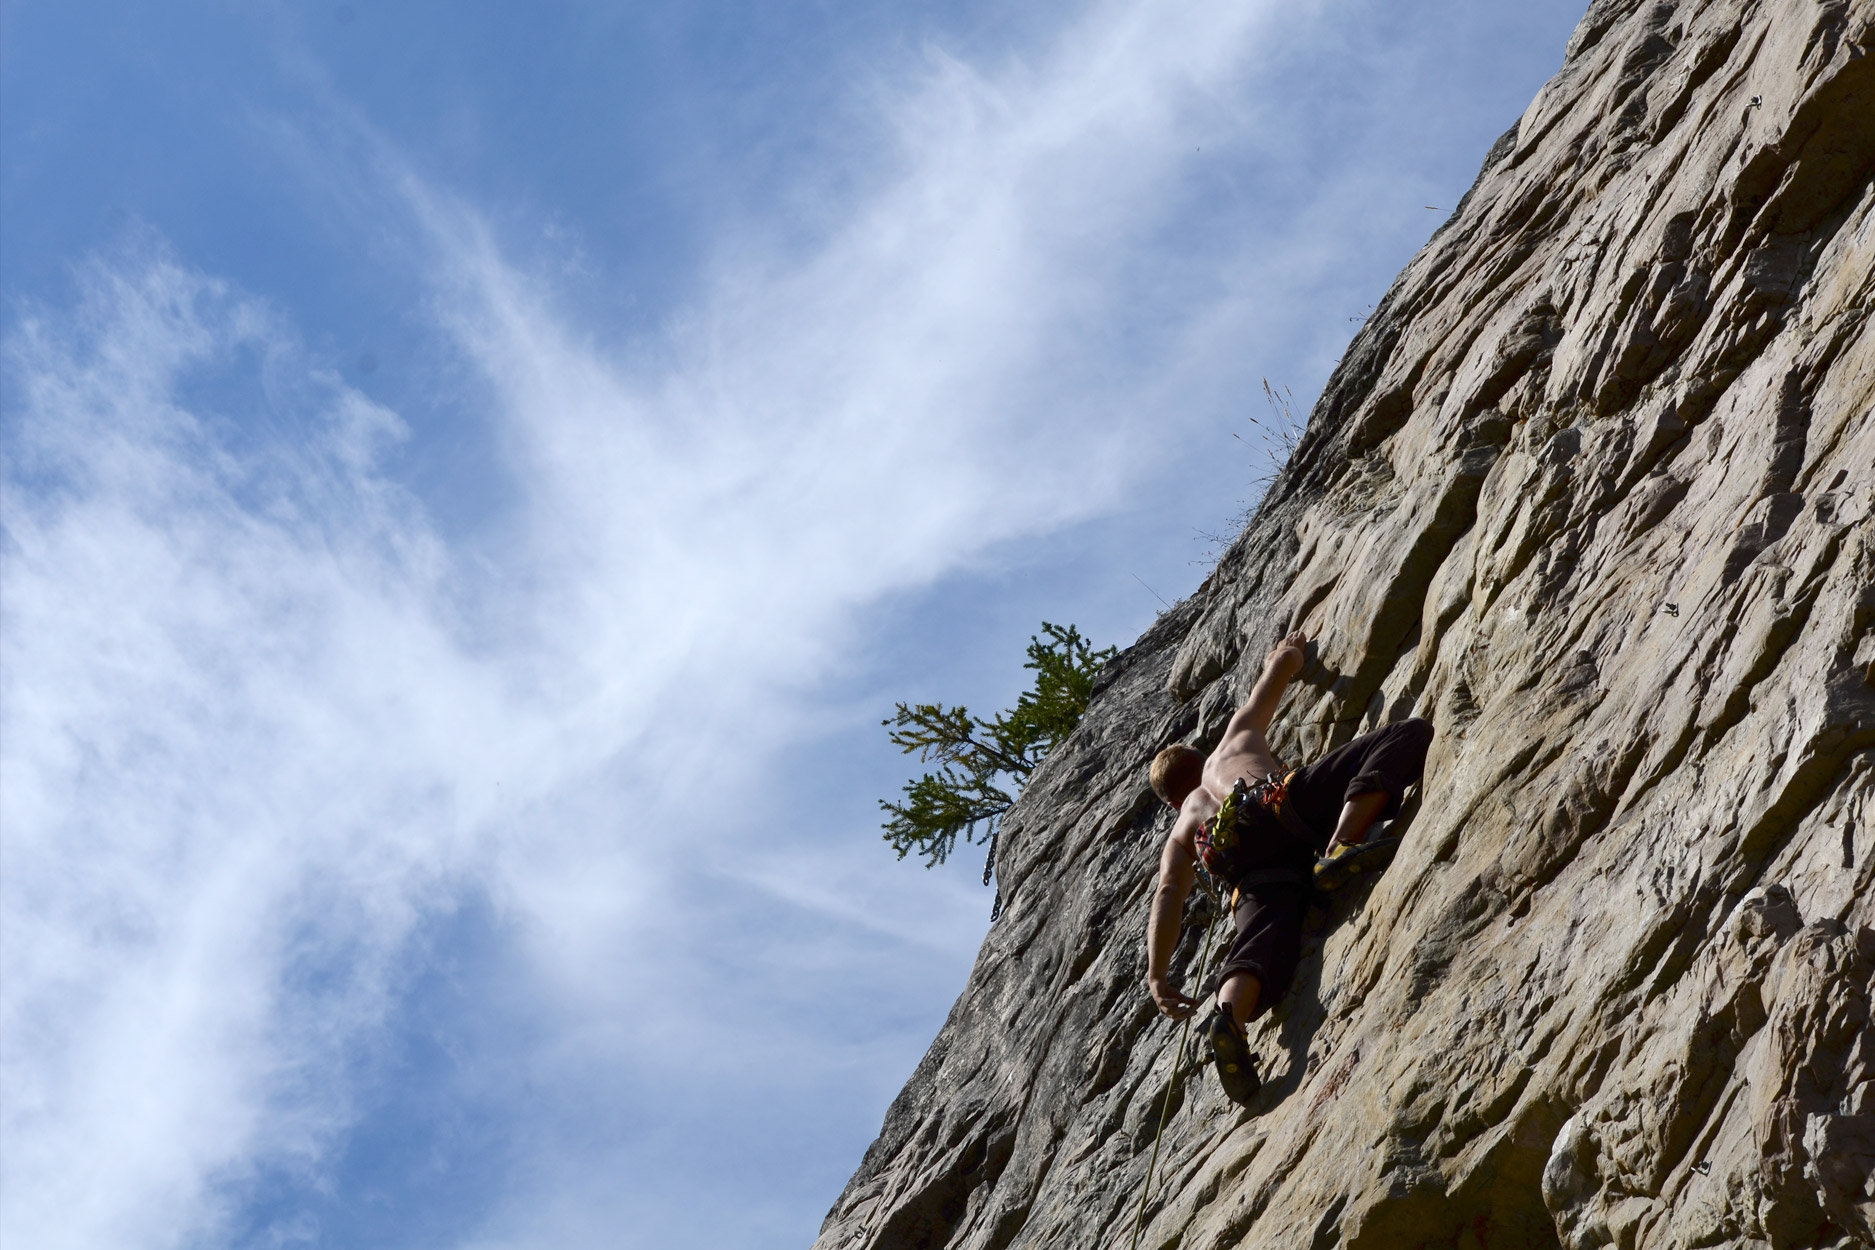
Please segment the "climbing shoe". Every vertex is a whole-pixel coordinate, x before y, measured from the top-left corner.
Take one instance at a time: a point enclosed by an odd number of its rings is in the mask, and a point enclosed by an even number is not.
[[[1221,1086],[1229,1099],[1240,1106],[1248,1106],[1261,1087],[1256,1058],[1249,1052],[1246,1038],[1240,1033],[1224,1007],[1220,1004],[1206,1023],[1206,1033]]]
[[[1317,860],[1313,872],[1315,887],[1323,891],[1332,891],[1340,888],[1357,875],[1368,872],[1380,872],[1390,863],[1401,841],[1401,837],[1387,837],[1370,840],[1358,845],[1335,843],[1329,848],[1328,853]]]

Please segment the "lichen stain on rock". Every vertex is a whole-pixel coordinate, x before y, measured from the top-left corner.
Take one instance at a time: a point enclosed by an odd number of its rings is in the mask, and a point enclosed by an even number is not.
[[[1174,1095],[1140,1245],[1156,1250],[1243,1247],[1873,1247],[1875,1234],[1875,525],[1875,10],[1842,0],[1595,0],[1559,72],[1492,151],[1462,207],[1400,275],[1327,384],[1296,455],[1210,578],[1110,666],[1080,729],[1038,770],[1006,825],[999,863],[1007,902],[962,996],[824,1225],[816,1250],[998,1250],[1127,1246],[1168,1078]],[[1409,713],[1437,722],[1425,802],[1394,865],[1316,915],[1290,998],[1252,1028],[1267,1084],[1251,1113],[1226,1102],[1209,1071],[1170,1073],[1173,1030],[1143,993],[1145,904],[1168,820],[1146,793],[1147,761],[1165,743],[1214,738],[1273,638],[1298,623],[1319,637],[1320,658],[1295,684],[1272,737],[1297,760]],[[1206,911],[1195,908],[1174,969],[1195,977]]]

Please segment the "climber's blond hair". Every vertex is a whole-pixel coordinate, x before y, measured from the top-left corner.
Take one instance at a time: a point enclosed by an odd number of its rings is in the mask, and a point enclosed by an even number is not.
[[[1188,793],[1202,783],[1203,757],[1196,749],[1183,744],[1174,744],[1163,749],[1156,756],[1151,766],[1150,779],[1153,792],[1165,803],[1174,804],[1172,796],[1174,787]]]

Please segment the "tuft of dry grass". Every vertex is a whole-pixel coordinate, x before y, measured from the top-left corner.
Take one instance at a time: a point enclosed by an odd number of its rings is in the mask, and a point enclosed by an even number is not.
[[[1246,418],[1264,434],[1261,449],[1267,461],[1267,469],[1253,479],[1253,484],[1261,488],[1257,493],[1259,498],[1294,455],[1305,425],[1296,417],[1292,392],[1286,385],[1279,391],[1264,377],[1262,387],[1270,412],[1268,425],[1252,416]]]
[[[1198,537],[1207,544],[1207,551],[1194,563],[1213,564],[1249,521],[1261,499],[1295,453],[1305,427],[1305,420],[1297,416],[1292,391],[1286,386],[1279,389],[1264,377],[1262,387],[1270,412],[1264,421],[1246,413],[1246,417],[1262,436],[1257,440],[1259,456],[1253,465],[1250,500],[1241,503],[1241,512],[1232,518],[1231,533],[1223,534],[1198,531]],[[1232,437],[1245,442],[1241,435],[1232,431]]]

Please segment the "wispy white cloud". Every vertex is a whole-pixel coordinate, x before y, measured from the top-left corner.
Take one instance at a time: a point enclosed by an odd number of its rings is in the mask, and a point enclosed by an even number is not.
[[[386,958],[425,890],[449,872],[445,836],[464,773],[431,750],[455,704],[484,701],[488,681],[455,653],[427,605],[442,557],[407,499],[370,470],[377,445],[397,432],[397,421],[310,367],[268,310],[148,252],[86,268],[75,314],[23,320],[8,345],[9,380],[15,391],[5,498],[3,753],[5,1062],[9,1242],[48,1246],[166,1244],[203,1225],[209,1181],[254,1148],[309,1151],[347,1116],[321,1077],[378,1009]],[[256,416],[288,424],[294,438],[233,439],[207,385],[232,373],[268,394]],[[310,997],[292,984],[299,975],[320,984]]]

